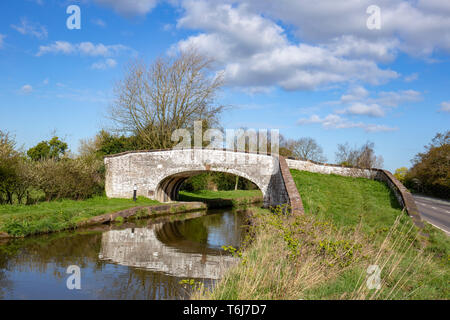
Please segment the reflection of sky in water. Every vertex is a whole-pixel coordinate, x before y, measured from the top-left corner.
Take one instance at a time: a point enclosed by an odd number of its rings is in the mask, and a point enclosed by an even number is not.
[[[156,273],[145,271],[145,277],[141,278],[128,267],[114,264],[106,264],[99,270],[95,269],[96,262],[91,262],[81,268],[81,290],[69,290],[66,286],[66,281],[69,275],[65,273],[67,268],[49,262],[40,270],[17,270],[7,271],[8,284],[4,287],[0,282],[0,297],[4,299],[69,299],[73,300],[82,299],[149,299],[156,300],[181,298],[184,294],[178,283],[182,278],[171,277]]]

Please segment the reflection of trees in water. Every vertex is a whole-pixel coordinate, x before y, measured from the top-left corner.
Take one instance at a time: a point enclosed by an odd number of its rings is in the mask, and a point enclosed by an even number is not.
[[[79,265],[82,269],[82,274],[93,281],[84,287],[93,298],[120,299],[174,299],[186,297],[187,291],[179,284],[179,280],[187,278],[177,268],[188,266],[192,272],[190,278],[205,278],[214,279],[219,278],[228,265],[237,261],[231,257],[221,257],[222,251],[210,245],[211,237],[217,237],[223,240],[222,244],[233,245],[233,241],[240,238],[240,232],[235,233],[240,224],[239,217],[233,214],[218,215],[214,214],[194,219],[154,225],[142,229],[153,232],[153,238],[170,254],[165,269],[154,268],[162,272],[145,270],[145,266],[129,267],[114,266],[99,258],[99,252],[104,252],[105,247],[128,249],[138,254],[132,259],[145,263],[148,257],[154,257],[151,246],[146,246],[120,237],[109,243],[102,241],[108,232],[91,231],[78,233],[72,232],[65,232],[23,239],[16,239],[0,245],[0,299],[8,297],[15,284],[8,278],[10,273],[31,272],[51,275],[63,284],[68,275],[64,272],[69,265]],[[65,287],[61,286],[61,292],[55,292],[55,298],[64,298]],[[122,265],[133,266],[133,264],[123,261]],[[159,256],[164,258],[164,252],[158,251]],[[119,230],[125,234],[131,229]],[[208,284],[213,280],[203,279]],[[144,225],[148,222],[140,221],[140,224]],[[165,272],[173,266],[173,271]],[[224,264],[222,258],[226,258]]]
[[[242,238],[243,230],[241,226],[243,222],[242,216],[236,213],[228,212],[221,214],[212,214],[195,219],[166,223],[160,228],[156,232],[158,239],[168,245],[173,246],[181,246],[186,249],[190,246],[194,248],[199,247],[199,244],[206,245],[211,249],[219,249],[223,245],[231,245],[235,247],[239,247]]]
[[[97,270],[101,270],[104,263],[98,260],[97,256],[99,249],[101,234],[99,233],[84,234],[84,235],[72,233],[60,233],[56,234],[22,239],[14,239],[0,245],[0,299],[4,298],[7,292],[11,292],[14,284],[7,276],[6,271],[13,272],[24,272],[47,273],[58,279],[62,279],[68,276],[65,272],[66,268],[70,265],[77,265],[82,268],[88,265],[93,271]]]
[[[81,234],[71,233],[63,233],[55,235],[43,236],[24,239],[11,240],[8,244],[3,245],[10,253],[7,259],[10,266],[21,272],[31,271],[46,272],[49,266],[53,266],[65,268],[70,265],[77,265],[81,267],[86,267],[88,263],[94,263],[95,269],[101,270],[102,262],[98,263],[97,257],[100,247],[101,233],[95,233]],[[61,277],[66,277],[64,273]]]
[[[8,261],[8,257],[6,252],[2,252],[1,247],[0,248],[0,299],[3,299],[6,291],[10,290],[12,284],[10,280],[8,280],[6,276],[5,271],[7,269]]]

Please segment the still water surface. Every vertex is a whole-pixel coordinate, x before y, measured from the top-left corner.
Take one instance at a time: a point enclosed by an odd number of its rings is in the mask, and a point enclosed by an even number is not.
[[[227,210],[214,210],[205,215],[201,213],[168,217],[157,220],[141,220],[120,225],[104,226],[73,232],[67,232],[10,241],[0,244],[0,299],[188,299],[190,289],[178,282],[184,279],[195,279],[202,282],[208,287],[218,280],[229,267],[236,263],[236,259],[221,249],[222,245],[231,245],[238,248],[244,235],[243,214]],[[70,265],[78,265],[81,271],[81,290],[68,290],[66,283],[69,276],[66,271]]]

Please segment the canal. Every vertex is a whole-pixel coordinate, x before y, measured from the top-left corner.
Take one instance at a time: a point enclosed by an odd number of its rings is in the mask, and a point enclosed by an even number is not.
[[[183,280],[193,279],[209,288],[223,276],[224,272],[236,263],[237,259],[222,249],[222,245],[239,247],[245,233],[244,212],[230,209],[223,209],[152,219],[139,220],[119,224],[98,226],[87,229],[12,240],[0,244],[0,299],[184,299],[188,298],[192,289],[190,285],[182,284]],[[66,272],[71,265],[80,271],[80,289],[69,289],[67,285],[68,279],[74,274]],[[71,280],[71,284],[77,283]]]

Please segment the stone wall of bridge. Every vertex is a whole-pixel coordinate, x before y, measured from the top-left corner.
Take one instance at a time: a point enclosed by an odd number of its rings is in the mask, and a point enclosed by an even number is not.
[[[105,189],[108,197],[131,198],[135,187],[139,196],[143,196],[163,202],[168,202],[176,200],[179,191],[183,182],[190,177],[203,172],[212,171],[230,173],[248,179],[258,186],[263,195],[264,207],[273,206],[291,203],[290,198],[296,193],[296,204],[300,197],[297,191],[287,187],[285,181],[290,175],[288,170],[281,171],[279,157],[265,154],[251,153],[212,149],[174,149],[172,150],[134,151],[105,157],[106,174]]]

